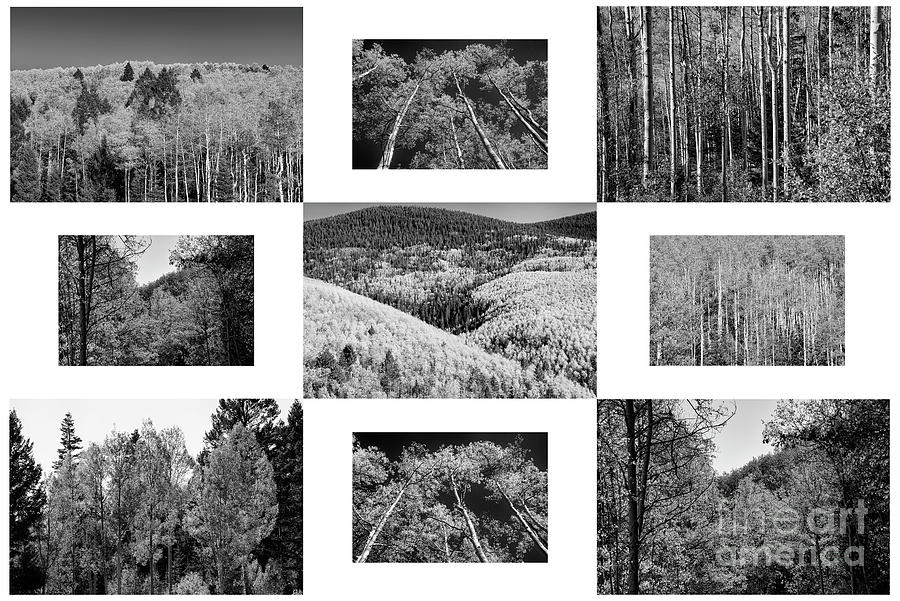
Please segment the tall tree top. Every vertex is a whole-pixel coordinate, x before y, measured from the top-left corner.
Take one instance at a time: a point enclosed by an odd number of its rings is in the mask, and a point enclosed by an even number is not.
[[[70,458],[74,463],[78,457],[82,448],[82,440],[75,432],[75,426],[74,419],[69,411],[67,412],[62,421],[60,427],[60,447],[58,450],[58,459],[53,463],[53,468],[57,469],[62,465],[66,458]]]

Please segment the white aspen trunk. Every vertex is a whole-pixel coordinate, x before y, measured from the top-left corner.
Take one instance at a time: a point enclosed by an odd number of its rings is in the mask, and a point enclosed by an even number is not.
[[[641,40],[642,72],[643,120],[643,159],[642,182],[643,187],[647,189],[650,177],[653,171],[654,140],[653,135],[653,92],[652,47],[652,7],[642,5],[640,9],[641,15]]]
[[[402,122],[418,91],[422,82],[422,78],[420,78],[399,112],[396,117],[390,134],[386,142],[382,157],[378,166],[379,169],[389,169],[391,164],[395,145],[398,137]]]

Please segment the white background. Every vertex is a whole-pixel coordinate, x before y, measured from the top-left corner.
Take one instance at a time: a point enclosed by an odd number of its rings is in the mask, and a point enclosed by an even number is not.
[[[596,2],[475,1],[431,2],[309,0],[304,5],[304,102],[305,196],[307,202],[369,201],[594,202],[596,195]],[[302,390],[301,205],[10,205],[5,182],[0,199],[0,318],[0,396],[9,399],[72,398],[146,399],[150,398],[299,397]],[[671,205],[598,205],[599,276],[598,375],[600,397],[772,398],[893,397],[897,389],[897,202],[878,205]],[[595,593],[595,401],[386,401],[312,400],[305,402],[305,594],[313,601],[328,599],[591,599]],[[548,565],[353,565],[350,544],[350,437],[353,430],[545,431],[549,432],[551,554]],[[64,368],[57,366],[56,236],[71,233],[160,235],[213,233],[254,234],[256,247],[255,366],[239,368]],[[350,60],[352,38],[405,38],[540,38],[549,40],[550,162],[545,171],[351,171]],[[833,234],[846,236],[846,366],[837,368],[648,367],[648,236],[661,234]],[[8,118],[8,78],[3,78],[4,124]],[[8,174],[8,151],[2,150],[2,174]],[[1,569],[0,591],[7,592],[7,571]],[[9,11],[2,11],[3,32],[9,27]],[[4,65],[9,65],[8,46],[2,45]],[[2,126],[4,149],[8,148],[8,130]]]

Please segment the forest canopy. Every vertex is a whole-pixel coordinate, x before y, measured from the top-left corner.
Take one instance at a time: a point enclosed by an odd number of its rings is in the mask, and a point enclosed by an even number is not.
[[[724,474],[713,469],[717,441],[729,421],[760,401],[614,399],[598,401],[597,541],[599,594],[887,594],[889,590],[889,400],[818,399],[814,400],[779,400],[758,435],[773,449]],[[747,441],[752,432],[741,432],[735,436]]]
[[[353,168],[474,169],[545,169],[547,165],[548,141],[547,108],[547,40],[353,40]]]
[[[755,6],[598,7],[597,12],[598,200],[605,201],[728,201],[881,202],[890,200],[890,7],[757,7]]]
[[[652,236],[650,241],[650,365],[843,365],[845,360],[844,239],[840,236]]]
[[[161,65],[146,61],[127,61],[92,67],[18,70],[11,73],[11,200],[27,202],[227,202],[300,201],[302,197],[302,69],[294,66],[223,63],[182,63]]]
[[[136,279],[137,263],[153,242],[155,237],[125,236],[68,235],[59,237],[58,275],[59,365],[253,365],[254,333],[254,242],[252,236],[180,236],[167,258],[174,270],[151,282],[139,285]]]
[[[547,434],[433,433],[360,433],[353,436],[353,558],[356,563],[375,562],[400,563],[547,562]]]
[[[289,594],[302,592],[303,464],[303,411],[296,400],[282,420],[279,405],[272,399],[221,399],[213,414],[200,452],[193,456],[186,447],[185,432],[178,426],[157,429],[149,418],[133,431],[111,431],[102,439],[83,441],[71,412],[62,417],[57,457],[51,466],[36,464],[32,444],[15,410],[10,410],[10,500],[10,591],[14,594]]]

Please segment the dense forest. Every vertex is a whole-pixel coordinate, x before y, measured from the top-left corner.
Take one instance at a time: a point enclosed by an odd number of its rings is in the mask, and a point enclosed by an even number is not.
[[[443,444],[432,442],[441,435],[428,434],[429,445],[412,438],[390,456],[377,446],[362,444],[354,435],[353,450],[353,560],[358,563],[371,562],[399,563],[546,562],[548,554],[547,487],[547,469],[538,467],[522,437],[501,436],[502,440],[492,440],[490,435],[476,434],[453,437],[475,441]],[[546,464],[546,435],[542,435],[543,454]]]
[[[468,213],[435,208],[394,205],[372,207],[304,223],[304,276],[330,283],[413,316],[422,323],[417,334],[409,334],[415,323],[386,337],[384,330],[397,330],[397,320],[376,307],[365,305],[307,281],[310,294],[305,297],[305,392],[312,396],[380,396],[441,396],[446,393],[468,396],[559,396],[560,387],[581,395],[559,376],[589,391],[596,386],[596,213],[590,212],[537,223],[515,223]],[[452,349],[457,372],[436,369],[445,359],[420,355],[427,324],[457,337],[443,342]],[[529,373],[511,374],[509,365],[481,365],[460,343],[511,360]],[[340,321],[352,305],[360,323],[354,328]],[[369,390],[354,383],[374,378],[386,383]],[[506,383],[491,383],[506,374]],[[353,377],[354,365],[364,371]]]
[[[180,236],[168,262],[176,269],[149,283],[139,286],[135,278],[136,262],[152,243],[152,238],[133,236],[97,236],[68,235],[59,237],[59,295],[58,306],[59,365],[253,365],[254,322],[254,256],[252,236]]]
[[[302,592],[303,468],[303,411],[296,400],[283,422],[275,400],[222,399],[212,416],[202,452],[194,458],[186,449],[184,432],[178,427],[157,429],[149,419],[132,432],[111,431],[103,440],[83,442],[70,412],[61,421],[58,457],[51,467],[35,464],[31,443],[15,411],[10,411],[10,585],[11,593],[70,594],[286,594]]]
[[[598,594],[887,594],[889,590],[889,407],[888,400],[781,400],[762,430],[763,439],[775,449],[726,474],[717,474],[711,466],[716,437],[734,413],[758,401],[737,401],[737,405],[705,400],[602,400],[598,402]]]
[[[781,365],[824,366],[843,365],[845,360],[844,241],[841,236],[652,236],[650,247],[650,365]]]
[[[673,7],[601,7],[597,9],[598,198],[602,201],[740,201],[871,202],[890,200],[890,7],[821,7],[677,6]]]
[[[26,202],[225,202],[300,201],[302,197],[302,71],[297,67],[216,63],[158,65],[145,60],[92,67],[19,70],[11,72],[11,200]]]
[[[475,169],[546,169],[548,148],[546,40],[485,41],[464,45],[460,42],[444,40],[398,41],[353,40],[353,118],[354,168]],[[401,45],[404,50],[417,41],[417,52],[391,53],[390,48]],[[538,59],[521,60],[518,56],[525,48]]]

